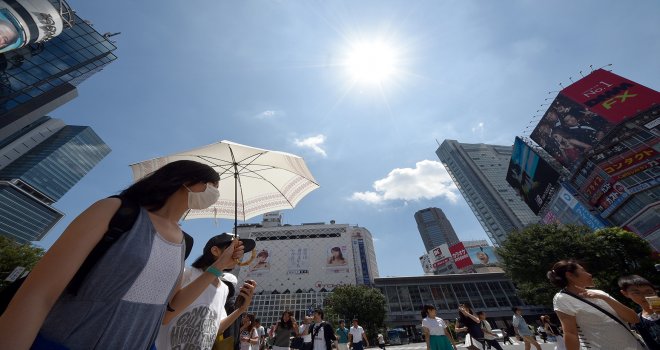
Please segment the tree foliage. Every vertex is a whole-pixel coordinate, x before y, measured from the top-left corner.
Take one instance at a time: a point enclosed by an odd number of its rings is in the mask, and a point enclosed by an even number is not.
[[[376,337],[379,328],[383,326],[386,312],[386,298],[378,289],[361,286],[346,285],[335,288],[330,296],[325,302],[326,308],[329,314],[340,319],[345,319],[348,327],[353,318],[357,318],[360,324],[365,330],[370,340]]]
[[[44,253],[44,249],[35,246],[31,244],[21,244],[5,236],[0,234],[0,289],[10,282],[3,281],[17,266],[21,266],[29,270],[40,260]]]
[[[649,279],[655,283],[659,282],[654,266],[655,260],[652,249],[648,243],[636,235],[620,228],[607,228],[593,232],[584,226],[532,225],[523,230],[511,234],[497,252],[501,258],[505,270],[518,289],[521,297],[531,304],[544,305],[551,305],[553,295],[557,292],[557,288],[548,282],[546,275],[554,263],[563,259],[576,259],[584,264],[585,268],[593,275],[596,286],[623,301],[623,297],[618,293],[617,279],[623,275],[637,274]]]

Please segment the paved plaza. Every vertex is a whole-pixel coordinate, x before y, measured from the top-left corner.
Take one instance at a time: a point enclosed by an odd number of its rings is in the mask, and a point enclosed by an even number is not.
[[[397,350],[425,350],[426,348],[425,343],[411,343],[405,345],[387,346],[386,349]],[[508,350],[520,350],[524,349],[524,344],[521,342],[514,342],[514,345],[506,344],[508,345],[502,345],[503,349]],[[555,349],[555,342],[550,342],[546,343],[540,342],[542,350],[551,350]],[[467,349],[463,344],[459,344],[457,349]],[[531,349],[535,349],[532,345]]]

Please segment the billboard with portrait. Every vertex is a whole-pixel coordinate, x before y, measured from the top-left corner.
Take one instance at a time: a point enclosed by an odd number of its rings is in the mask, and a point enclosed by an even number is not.
[[[594,113],[560,93],[555,99],[529,137],[564,166],[572,172],[583,158],[585,153],[599,143],[612,128],[614,124]]]
[[[255,259],[252,263],[248,268],[248,276],[253,277],[268,273],[270,270],[270,264],[269,260],[270,254],[267,249],[262,249],[257,251]]]
[[[257,292],[265,291],[269,293],[273,291],[283,292],[287,290],[293,293],[297,290],[307,291],[311,289],[317,290],[324,289],[329,291],[337,286],[360,283],[366,278],[372,278],[369,262],[360,258],[360,250],[369,253],[371,236],[367,230],[363,229],[359,237],[342,225],[311,225],[293,228],[286,226],[250,228],[239,228],[240,238],[250,238],[256,240],[255,259],[247,266],[238,268],[233,272],[239,280],[252,279],[258,283]],[[340,250],[341,254],[338,253],[336,247]]]
[[[560,174],[556,171],[520,138],[516,137],[506,179],[509,184],[516,190],[520,196],[535,214],[538,214],[543,206],[551,200],[553,195],[559,187],[558,182]]]
[[[660,93],[652,89],[603,69],[598,69],[562,90],[561,93],[574,101],[583,105],[591,111],[607,119],[610,123],[617,124],[656,104],[660,103]]]
[[[482,246],[480,247],[472,247],[466,248],[467,253],[474,265],[479,265],[488,266],[497,264],[498,262],[497,256],[495,254],[493,247],[489,246]]]
[[[339,273],[348,271],[348,260],[346,259],[348,248],[346,245],[333,245],[328,247],[326,251],[326,271],[330,273]]]

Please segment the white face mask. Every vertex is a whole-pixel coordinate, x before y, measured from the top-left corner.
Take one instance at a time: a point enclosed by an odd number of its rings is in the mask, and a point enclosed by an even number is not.
[[[216,203],[220,195],[219,191],[216,187],[211,184],[207,183],[206,188],[203,192],[194,192],[184,185],[189,192],[188,195],[188,207],[191,209],[205,209]]]

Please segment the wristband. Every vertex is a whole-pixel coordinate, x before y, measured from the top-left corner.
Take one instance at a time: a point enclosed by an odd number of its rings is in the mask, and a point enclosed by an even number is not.
[[[209,266],[205,271],[212,274],[213,275],[220,278],[225,274],[214,266]]]

